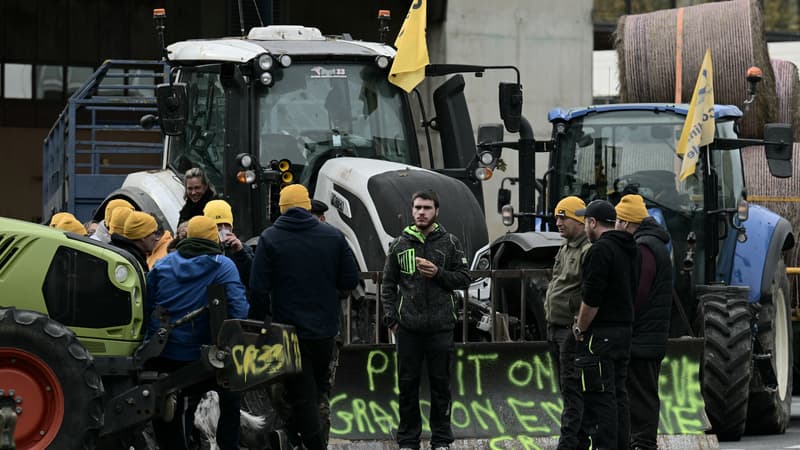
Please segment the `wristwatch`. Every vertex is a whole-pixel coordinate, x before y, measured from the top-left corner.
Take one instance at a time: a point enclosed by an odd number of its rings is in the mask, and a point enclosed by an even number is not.
[[[575,324],[572,329],[573,333],[576,338],[579,338],[585,334],[585,331],[581,330],[581,328],[576,324]]]

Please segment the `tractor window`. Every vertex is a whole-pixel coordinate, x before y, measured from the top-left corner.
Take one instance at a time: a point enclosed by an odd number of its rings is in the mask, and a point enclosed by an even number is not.
[[[180,174],[193,167],[202,168],[215,186],[223,186],[223,162],[224,158],[226,122],[225,117],[225,96],[219,74],[219,65],[214,65],[183,73],[180,80],[188,84],[188,111],[186,129],[184,135],[172,137],[169,152],[169,162]]]
[[[556,180],[559,198],[568,195],[578,195],[588,202],[597,198],[607,199],[615,204],[626,193],[639,193],[651,204],[678,212],[691,213],[703,209],[703,179],[698,172],[683,181],[679,181],[682,158],[676,155],[675,150],[683,125],[683,117],[675,115],[642,111],[621,111],[590,115],[568,124],[566,135],[560,138]]]
[[[103,328],[130,324],[132,317],[132,310],[130,294],[116,287],[109,279],[108,263],[104,260],[72,248],[62,246],[56,251],[49,268],[42,289],[49,315],[55,320],[67,326],[94,328]]]
[[[416,165],[416,157],[412,155],[406,130],[400,91],[388,83],[385,73],[373,64],[333,63],[295,63],[282,71],[272,87],[264,91],[260,100],[259,116],[260,126],[259,157],[262,164],[283,159],[290,160],[300,181],[308,186],[324,162],[332,157],[347,156],[386,160]]]
[[[716,150],[712,152],[713,164],[719,181],[720,197],[718,206],[725,209],[736,208],[741,197],[741,193],[745,186],[744,181],[743,168],[741,154],[740,150]],[[737,138],[733,128],[733,122],[726,122],[718,125],[717,130],[719,137],[730,138]]]

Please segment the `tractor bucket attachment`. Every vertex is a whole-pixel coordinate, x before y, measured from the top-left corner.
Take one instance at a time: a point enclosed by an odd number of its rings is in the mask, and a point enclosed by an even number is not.
[[[451,417],[454,434],[458,440],[485,439],[500,444],[505,441],[559,435],[562,405],[557,366],[551,355],[548,342],[473,343],[456,344],[452,366],[452,404]],[[396,430],[399,422],[396,359],[394,347],[390,345],[352,345],[344,347],[341,353],[334,390],[331,399],[331,437],[347,440],[391,440],[392,429]],[[659,433],[664,434],[703,434],[709,427],[700,388],[699,370],[703,349],[703,340],[694,338],[670,339],[666,356],[662,363],[659,383],[661,404]],[[424,436],[431,435],[427,420],[430,403],[425,399],[421,403]],[[422,399],[429,398],[426,377],[422,376]]]
[[[241,391],[253,388],[263,383],[276,381],[285,376],[298,373],[302,370],[298,341],[294,326],[274,323],[267,329],[263,329],[264,322],[248,320],[225,320],[220,329],[218,337],[218,348],[228,350],[229,354],[225,359],[224,367],[217,372],[218,382],[234,391]]]

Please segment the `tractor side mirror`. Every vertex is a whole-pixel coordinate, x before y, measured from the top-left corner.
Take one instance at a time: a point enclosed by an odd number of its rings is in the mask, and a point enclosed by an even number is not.
[[[770,172],[774,177],[783,178],[788,178],[792,176],[793,131],[790,124],[778,123],[766,124],[764,130],[764,136],[765,154]]]
[[[500,114],[507,131],[511,133],[519,132],[521,121],[523,99],[522,94],[522,88],[521,84],[515,83],[499,83],[499,100]]]
[[[161,84],[156,87],[156,98],[162,132],[166,135],[171,136],[177,136],[183,134],[187,120],[188,112],[187,88],[185,83],[174,83],[172,84]]]

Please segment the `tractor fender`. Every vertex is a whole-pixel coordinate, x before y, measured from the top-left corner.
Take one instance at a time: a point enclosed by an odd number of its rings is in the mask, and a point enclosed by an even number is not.
[[[142,172],[130,174],[120,188],[110,193],[97,210],[95,214],[95,220],[102,220],[107,203],[113,199],[121,198],[130,202],[137,208],[143,211],[151,213],[156,216],[160,223],[174,234],[177,224],[179,213],[185,202],[183,198],[184,187],[181,181],[170,170],[160,171]]]
[[[782,259],[782,252],[792,248],[795,244],[795,240],[790,223],[784,218],[764,207],[751,204],[749,208],[749,219],[742,224],[746,227],[747,241],[743,243],[737,242],[730,280],[732,285],[746,285],[750,287],[749,302],[753,303],[768,294],[778,264]]]
[[[554,253],[563,243],[563,239],[558,232],[525,232],[521,233],[509,233],[502,236],[493,241],[490,245],[491,253],[493,256],[492,267],[496,269],[504,268],[502,262],[506,262],[516,256],[524,254],[526,259],[537,260],[548,257],[551,258]]]

